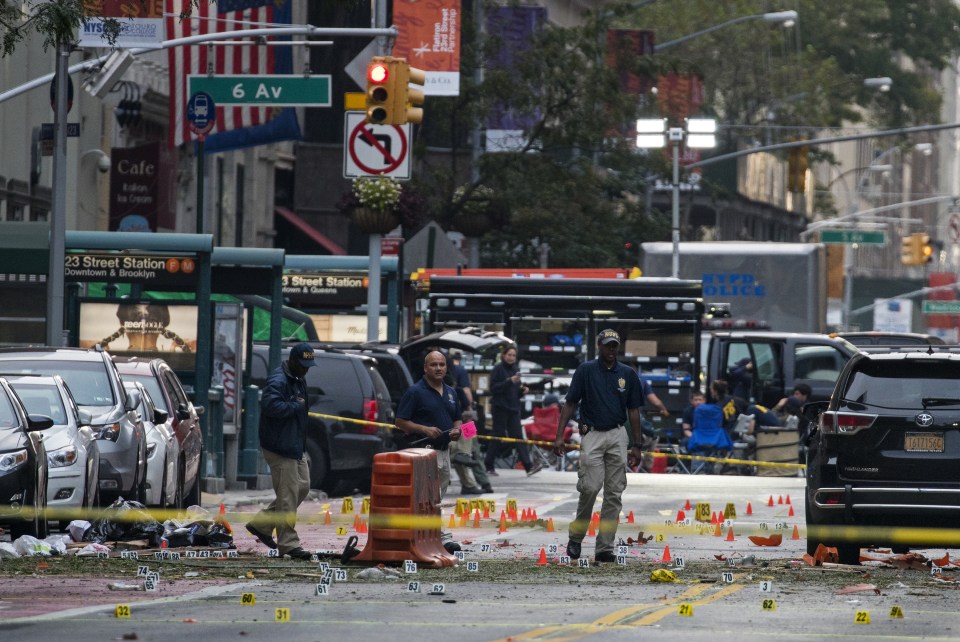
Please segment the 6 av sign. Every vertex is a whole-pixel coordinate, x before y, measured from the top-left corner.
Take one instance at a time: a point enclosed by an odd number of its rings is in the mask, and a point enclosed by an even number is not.
[[[188,75],[188,96],[201,91],[209,95],[218,106],[252,105],[257,106],[300,106],[327,107],[331,106],[331,77],[327,75],[302,76],[296,75],[265,75],[261,76],[233,75],[208,76],[203,75]]]

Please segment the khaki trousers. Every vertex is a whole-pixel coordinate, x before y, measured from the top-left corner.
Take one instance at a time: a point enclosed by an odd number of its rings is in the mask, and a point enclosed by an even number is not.
[[[577,489],[580,493],[576,517],[569,527],[569,537],[571,541],[581,543],[587,532],[599,490],[603,489],[600,526],[596,541],[596,553],[612,551],[614,544],[622,503],[621,496],[626,487],[626,472],[628,437],[624,428],[602,432],[593,430],[582,438],[580,454]]]
[[[275,529],[279,553],[283,555],[294,549],[302,547],[295,528],[298,507],[308,495],[310,488],[310,480],[309,467],[305,459],[298,460],[282,456],[261,448],[261,452],[270,468],[273,489],[275,493],[275,499],[251,520],[253,524],[268,526],[262,530],[269,531]]]

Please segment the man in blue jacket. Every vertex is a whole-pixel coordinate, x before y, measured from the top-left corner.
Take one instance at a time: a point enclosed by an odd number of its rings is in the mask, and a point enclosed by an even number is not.
[[[316,366],[313,349],[309,344],[301,343],[293,347],[287,360],[269,376],[262,392],[259,431],[261,451],[270,468],[275,499],[246,525],[247,530],[268,547],[277,548],[280,554],[301,560],[310,560],[311,554],[302,548],[295,526],[298,507],[308,495],[310,488],[309,468],[304,456],[307,422],[307,386],[304,378],[309,368]],[[275,528],[277,536],[276,542],[271,535]]]

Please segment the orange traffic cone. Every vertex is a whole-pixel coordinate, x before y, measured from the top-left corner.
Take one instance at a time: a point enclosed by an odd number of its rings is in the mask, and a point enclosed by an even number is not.
[[[168,541],[165,537],[161,537],[161,544],[160,549],[164,549],[168,548]]]
[[[714,536],[718,537],[722,535],[722,527],[720,521],[716,522],[716,527],[715,529]]]
[[[751,502],[748,502],[746,508],[745,514],[747,515],[751,515],[753,514]]]
[[[367,525],[365,521],[366,520],[360,519],[358,526],[356,530],[358,534],[363,534],[368,533]]]
[[[772,495],[770,495],[769,498],[768,502],[768,506],[770,507],[774,506],[774,503]]]
[[[332,520],[330,511],[328,509],[325,513],[325,515],[323,523],[324,525],[328,525],[332,524]]]
[[[473,522],[473,528],[479,528],[480,526],[480,522],[481,518],[480,514],[479,509],[476,509],[475,512]]]
[[[797,525],[794,525],[793,532],[791,538],[793,540],[799,540],[800,538],[798,527]]]
[[[710,524],[714,525],[719,523],[716,511],[712,511],[711,517]]]
[[[225,507],[224,503],[221,503],[220,505],[219,512],[219,516],[222,517],[225,515]]]
[[[448,528],[452,529],[456,527],[456,523],[455,516],[451,513]],[[356,519],[355,521],[355,527],[356,525]]]
[[[734,534],[734,529],[732,525],[731,525],[727,533],[726,541],[735,541]]]
[[[359,515],[355,514],[354,525],[353,523],[354,529],[355,529],[359,528],[359,524],[360,520]],[[451,515],[451,527],[454,527],[455,525],[453,521],[453,515]]]
[[[459,524],[461,528],[466,527],[469,519],[469,509],[465,509],[460,518],[460,524]]]
[[[781,496],[778,496],[778,504],[781,505],[784,503],[782,494]]]
[[[500,522],[498,532],[500,533],[504,533],[507,531],[506,514],[502,509],[501,513]]]
[[[633,511],[631,510],[628,515],[627,518],[626,522],[630,524],[635,523],[635,519]]]
[[[676,523],[684,522],[686,518],[685,513],[683,510],[678,510],[676,518]]]
[[[790,494],[786,495],[785,503],[787,504],[791,504],[791,500],[789,495]]]
[[[541,547],[539,557],[537,564],[541,566],[547,565],[548,563],[545,549]]]
[[[483,518],[485,519],[489,519],[490,517],[490,507],[489,503],[484,503],[484,509]]]
[[[795,516],[793,506],[791,505],[789,509],[788,516],[793,517]]]
[[[532,513],[531,520],[536,521],[538,518],[537,514],[536,509],[532,509]]]
[[[526,521],[528,518],[527,510],[524,507],[521,512],[520,521]]]
[[[594,522],[592,519],[589,524],[587,535],[587,536],[594,537],[596,536],[596,531],[595,527]]]
[[[546,528],[546,532],[555,532],[555,528],[552,517],[550,517]]]
[[[686,499],[685,503],[684,510],[691,510],[691,505],[689,499]]]
[[[672,562],[672,559],[669,547],[667,544],[664,549],[663,556],[661,560],[662,563],[668,563]]]

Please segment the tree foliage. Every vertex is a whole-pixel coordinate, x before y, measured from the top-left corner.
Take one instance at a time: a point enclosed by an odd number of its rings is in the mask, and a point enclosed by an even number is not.
[[[437,143],[459,150],[456,162],[433,166],[422,182],[429,186],[430,200],[441,221],[449,225],[464,202],[452,196],[464,179],[468,145],[462,135],[493,110],[507,106],[527,119],[525,150],[483,155],[471,183],[495,189],[510,213],[484,237],[483,265],[536,265],[541,243],[550,243],[550,265],[624,265],[623,241],[666,240],[669,231],[668,214],[643,208],[647,174],[667,175],[669,165],[661,155],[639,156],[628,138],[618,133],[634,118],[660,116],[655,97],[622,93],[615,72],[606,66],[606,28],[652,29],[661,43],[732,21],[731,25],[646,56],[632,57],[629,70],[655,79],[660,72],[687,71],[702,75],[705,91],[703,114],[716,116],[723,126],[723,144],[729,148],[808,135],[816,130],[860,122],[883,129],[935,122],[939,115],[938,71],[947,68],[960,46],[960,10],[949,0],[794,0],[791,5],[800,15],[796,25],[787,27],[742,16],[758,16],[772,9],[766,0],[686,0],[682,2],[632,0],[603,5],[575,28],[547,27],[509,69],[486,70],[482,83],[472,84],[471,68],[484,63],[500,45],[498,33],[477,37],[468,21],[463,27],[462,95],[456,99],[428,101],[428,125]],[[864,86],[864,79],[885,76],[894,80],[888,93]]]

